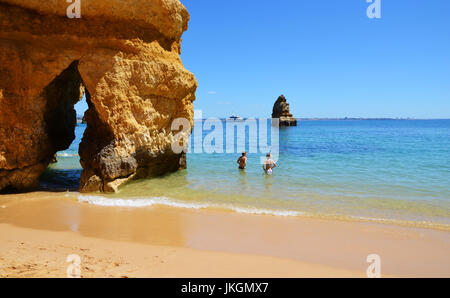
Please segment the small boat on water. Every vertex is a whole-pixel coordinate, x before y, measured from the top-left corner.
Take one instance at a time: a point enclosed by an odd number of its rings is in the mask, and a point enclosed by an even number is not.
[[[231,120],[236,120],[234,121],[244,120],[242,117],[238,116],[237,116],[233,114],[233,115],[228,118]]]

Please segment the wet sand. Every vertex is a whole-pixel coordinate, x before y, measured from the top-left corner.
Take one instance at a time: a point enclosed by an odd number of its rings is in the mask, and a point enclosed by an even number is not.
[[[429,277],[450,277],[450,232],[374,223],[336,221],[308,218],[242,214],[218,210],[203,209],[199,210],[157,206],[138,208],[97,206],[79,202],[63,193],[34,192],[26,194],[0,195],[0,277],[65,277],[67,268],[66,257],[70,254],[78,254],[81,259],[81,273],[83,277],[365,277],[368,264],[365,258],[370,254],[378,254],[381,258],[382,276]]]

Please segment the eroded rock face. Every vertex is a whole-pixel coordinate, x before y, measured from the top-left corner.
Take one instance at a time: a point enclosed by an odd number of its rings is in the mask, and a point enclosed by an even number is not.
[[[272,118],[278,118],[280,126],[295,126],[297,125],[297,121],[290,112],[290,108],[284,95],[281,95],[277,100],[274,105],[272,114]]]
[[[0,190],[10,187],[20,190],[37,187],[39,177],[54,157],[55,152],[66,149],[73,141],[76,116],[73,106],[85,93],[89,108],[85,115],[87,126],[79,151],[83,171],[80,183],[80,191],[115,191],[121,185],[131,179],[155,176],[174,171],[185,166],[184,154],[175,154],[171,149],[173,134],[171,130],[172,120],[180,117],[188,119],[192,126],[194,100],[197,83],[194,75],[185,69],[179,56],[182,33],[186,30],[189,16],[183,5],[177,0],[81,0],[81,19],[70,19],[66,17],[67,2],[55,0],[0,0]]]

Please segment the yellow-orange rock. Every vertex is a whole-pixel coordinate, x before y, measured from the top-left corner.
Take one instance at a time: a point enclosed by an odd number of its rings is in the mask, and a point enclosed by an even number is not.
[[[184,6],[177,0],[81,0],[81,19],[70,19],[66,17],[67,2],[58,0],[0,0],[0,190],[10,187],[16,189],[26,189],[38,186],[38,179],[54,156],[55,152],[66,149],[73,140],[76,117],[73,107],[85,93],[89,108],[85,115],[87,126],[79,151],[83,171],[80,183],[80,191],[114,191],[122,184],[132,179],[154,176],[178,170],[185,160],[183,154],[174,154],[171,149],[172,138],[171,125],[173,119],[181,117],[186,118],[192,123],[193,115],[193,104],[197,83],[194,75],[185,69],[179,56],[182,33],[187,29],[189,15]]]

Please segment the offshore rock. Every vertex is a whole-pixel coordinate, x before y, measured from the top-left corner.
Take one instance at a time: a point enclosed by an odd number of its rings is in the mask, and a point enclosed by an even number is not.
[[[293,116],[290,112],[290,108],[284,95],[281,95],[277,100],[274,105],[273,107],[272,118],[278,118],[279,120],[279,125],[282,126],[297,126],[297,119],[293,117]]]

